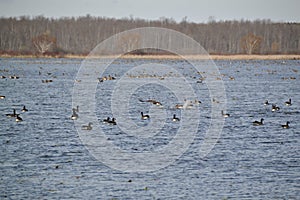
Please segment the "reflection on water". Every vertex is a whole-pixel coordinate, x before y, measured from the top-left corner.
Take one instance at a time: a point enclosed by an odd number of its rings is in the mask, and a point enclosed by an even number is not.
[[[181,118],[181,111],[175,108],[175,104],[184,104],[167,88],[152,83],[139,88],[132,94],[127,117],[138,127],[146,127],[150,121],[140,119],[140,111],[147,113],[152,109],[161,109],[166,117],[164,124],[153,137],[141,138],[125,133],[117,126],[109,126],[101,121],[107,117],[112,117],[110,104],[111,94],[117,81],[123,76],[135,78],[139,74],[126,74],[132,66],[149,62],[157,62],[176,67],[179,73],[183,74],[197,92],[197,96],[201,103],[195,109],[199,109],[199,117],[200,121],[197,135],[187,151],[172,165],[153,173],[125,173],[111,169],[92,157],[82,143],[70,118],[72,114],[72,92],[75,78],[82,60],[76,59],[1,59],[0,76],[5,76],[5,79],[0,79],[0,95],[7,97],[0,100],[0,149],[1,170],[0,199],[46,198],[129,199],[199,199],[199,195],[205,199],[258,199],[298,199],[300,162],[299,135],[300,130],[299,119],[300,114],[299,79],[300,61],[216,61],[226,87],[227,103],[227,111],[231,115],[226,120],[220,139],[212,151],[204,159],[200,159],[197,150],[203,140],[203,135],[209,126],[212,103],[205,83],[198,80],[208,75],[196,72],[184,61],[168,60],[161,61],[153,60],[119,60],[112,64],[103,76],[113,75],[117,79],[99,83],[97,87],[95,112],[102,130],[113,144],[129,152],[153,151],[169,143],[177,133],[180,123],[172,122],[173,113]],[[24,121],[18,123],[12,118],[8,118],[4,114],[12,113],[14,108]],[[140,101],[141,97],[145,100],[154,99],[162,103],[163,108],[158,108],[148,102]],[[261,118],[265,119],[263,126],[252,126],[252,122]],[[275,112],[270,111],[273,103],[281,109]],[[280,126],[290,121],[290,129],[284,129]],[[284,102],[292,98],[292,106],[286,106]],[[25,104],[28,112],[20,112]],[[269,101],[271,105],[264,106],[265,99]],[[15,75],[20,79],[9,79]]]

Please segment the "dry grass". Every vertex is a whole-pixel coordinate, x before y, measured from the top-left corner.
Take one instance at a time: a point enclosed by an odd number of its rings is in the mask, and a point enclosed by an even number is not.
[[[208,55],[210,56],[204,55],[197,55],[185,56],[186,59],[203,59],[224,60],[300,60],[300,55],[294,54],[296,55],[252,55],[239,54],[235,55]],[[183,59],[183,57],[176,55],[124,55],[120,57],[126,59]],[[4,55],[0,55],[0,57],[5,58],[11,58],[15,57],[22,58],[54,58],[49,56],[44,56],[26,55],[14,56],[6,54],[2,54]],[[87,57],[88,56],[82,55],[78,55],[68,54],[63,56],[63,58],[79,58],[83,59]],[[99,56],[101,57],[96,57],[99,58],[113,58],[116,56]]]

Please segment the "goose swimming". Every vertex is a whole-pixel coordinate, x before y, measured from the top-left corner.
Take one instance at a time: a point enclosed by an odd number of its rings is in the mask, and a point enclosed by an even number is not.
[[[174,114],[172,120],[172,121],[177,122],[175,121],[180,121],[180,120],[177,116],[176,118],[176,114]]]
[[[144,115],[142,111],[141,113],[141,119],[145,120],[150,118],[150,116],[148,115]]]
[[[88,125],[84,125],[82,126],[82,130],[92,130],[92,125],[91,127],[92,123],[90,122],[89,121]]]
[[[263,123],[264,119],[262,118],[261,117],[261,121],[255,121],[254,120],[253,125],[258,126],[263,125]]]

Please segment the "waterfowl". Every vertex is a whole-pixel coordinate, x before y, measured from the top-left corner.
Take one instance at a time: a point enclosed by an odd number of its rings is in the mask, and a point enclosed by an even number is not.
[[[142,111],[141,113],[141,119],[145,120],[150,118],[150,116],[148,115],[144,115]]]
[[[272,106],[272,112],[280,110],[280,107],[279,107],[274,104]]]
[[[75,120],[79,117],[74,108],[72,109],[73,111],[71,118],[73,120]]]
[[[180,119],[176,117],[176,114],[174,114],[172,120],[172,121],[177,122],[175,121],[180,121]]]
[[[115,80],[115,77],[114,77],[110,75],[108,76],[108,80]]]
[[[3,76],[0,76],[1,79],[5,79],[7,77]]]
[[[265,105],[269,105],[269,103],[267,99],[264,104]]]
[[[42,83],[49,83],[54,81],[50,79],[45,79],[47,80],[42,80]]]
[[[287,100],[285,103],[285,105],[290,106],[292,105],[291,101],[291,97],[288,102]]]
[[[159,106],[163,106],[162,105],[161,103],[157,101],[153,101],[152,104]]]
[[[103,123],[109,123],[110,119],[110,117],[107,117],[107,119],[105,119],[104,118]]]
[[[192,108],[193,106],[193,101],[191,101],[185,100],[184,104],[183,105],[183,109]]]
[[[19,116],[19,115],[18,113],[15,120],[16,122],[20,122],[24,120]]]
[[[13,113],[11,114],[6,114],[7,117],[17,117],[16,111],[17,110],[13,109]]]
[[[92,130],[92,125],[91,127],[92,123],[90,122],[89,121],[88,125],[84,125],[82,126],[82,130]]]
[[[112,125],[116,125],[117,124],[115,120],[115,118],[111,118],[113,119],[110,121],[108,121],[108,124]]]
[[[283,128],[288,129],[289,127],[290,122],[288,121],[287,120],[286,124],[280,126]]]
[[[27,110],[24,104],[22,111],[23,112],[27,112],[28,110],[28,108]]]
[[[99,83],[100,82],[103,82],[109,79],[105,76],[101,78],[98,78]]]
[[[230,114],[226,113],[225,114],[223,110],[222,109],[221,113],[224,118],[230,117]]]
[[[202,102],[196,99],[195,101],[194,99],[194,104],[196,104],[197,105],[202,103]]]
[[[13,76],[9,76],[10,79],[19,79],[19,77],[15,75]]]
[[[177,109],[182,109],[183,107],[184,106],[180,104],[176,104],[175,107]]]
[[[263,123],[264,119],[262,118],[261,117],[261,121],[254,121],[253,124],[254,125],[256,126],[263,125]]]
[[[79,112],[79,106],[77,104],[76,108],[72,108],[77,112]]]
[[[0,99],[5,99],[5,96],[0,96]]]
[[[153,99],[144,100],[140,99],[138,100],[141,102],[148,102],[154,104],[152,105],[162,106],[162,104],[160,102]]]
[[[213,103],[221,103],[219,101],[214,98],[213,99]]]

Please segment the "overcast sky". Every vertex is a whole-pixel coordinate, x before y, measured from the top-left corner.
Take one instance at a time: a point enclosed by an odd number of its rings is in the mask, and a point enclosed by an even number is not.
[[[25,15],[32,16],[42,15],[48,17],[75,16],[84,16],[88,14],[92,16],[100,16],[120,18],[131,16],[146,19],[158,19],[162,17],[174,18],[176,21],[180,21],[186,16],[188,21],[201,22],[206,22],[210,16],[214,17],[218,22],[219,20],[246,19],[252,20],[259,19],[271,19],[272,21],[289,22],[300,22],[300,0],[0,0],[0,16],[4,17],[19,16]]]

